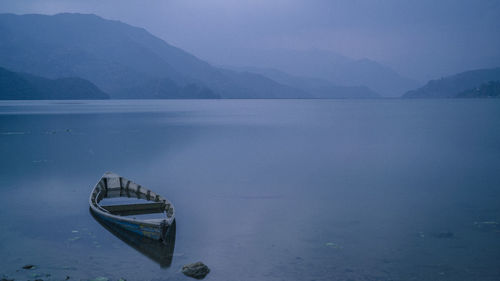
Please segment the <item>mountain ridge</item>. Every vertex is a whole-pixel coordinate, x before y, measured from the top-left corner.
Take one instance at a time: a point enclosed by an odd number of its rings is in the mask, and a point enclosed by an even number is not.
[[[500,67],[495,68],[479,69],[462,72],[456,74],[443,77],[435,80],[431,80],[424,86],[406,93],[402,98],[455,98],[461,93],[479,87],[483,84],[492,81],[500,81]]]
[[[403,76],[388,66],[367,58],[357,59],[350,58],[333,52],[317,49],[304,50],[286,49],[263,49],[253,51],[247,50],[243,50],[244,56],[234,56],[222,64],[243,67],[249,66],[260,68],[271,68],[297,76],[322,79],[339,86],[347,86],[366,87],[379,94],[385,97],[400,97],[407,91],[421,85],[421,83],[412,79]]]
[[[92,14],[81,14],[66,13],[49,16],[34,14],[24,15],[0,14],[0,37],[4,39],[0,44],[0,60],[4,66],[15,71],[30,73],[51,78],[74,76],[89,80],[115,98],[198,98],[212,91],[213,97],[228,98],[241,98],[242,94],[237,91],[245,90],[244,98],[284,98],[307,97],[307,93],[278,83],[262,76],[243,73],[236,73],[215,67],[178,48],[171,45],[149,33],[145,29],[133,26],[117,21],[108,20]],[[181,91],[177,89],[190,89],[196,92]],[[163,86],[159,87],[151,87],[150,83]]]
[[[54,79],[50,79],[30,74],[14,72],[0,66],[0,100],[22,100],[65,99],[107,99],[110,97],[89,81],[75,77],[70,77]]]

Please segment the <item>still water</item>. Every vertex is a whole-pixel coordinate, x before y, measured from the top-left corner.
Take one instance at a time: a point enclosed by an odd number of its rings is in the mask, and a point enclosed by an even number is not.
[[[500,100],[233,100],[199,101],[178,101],[0,102],[0,275],[18,280],[75,280],[105,277],[115,280],[189,280],[179,271],[183,264],[202,261],[212,268],[207,280],[500,280]],[[128,244],[96,221],[89,212],[88,199],[91,189],[105,171],[115,172],[153,190],[171,200],[176,208],[176,235],[172,259],[162,264]],[[27,264],[36,265],[33,270],[20,269]]]

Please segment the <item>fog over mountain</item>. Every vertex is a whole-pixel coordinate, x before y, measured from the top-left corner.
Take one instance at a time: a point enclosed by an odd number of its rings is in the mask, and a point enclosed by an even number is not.
[[[282,84],[290,86],[294,88],[303,90],[305,92],[309,93],[311,98],[377,98],[381,97],[379,93],[375,92],[368,88],[363,86],[340,86],[324,79],[290,75],[290,74],[271,68],[245,67],[233,67],[232,69],[239,71],[246,71],[252,73],[258,73],[270,78]]]
[[[355,60],[369,59],[392,69],[404,77],[424,83],[429,80],[472,69],[496,67],[500,65],[500,0],[465,0],[461,1],[447,0],[438,1],[430,0],[411,1],[389,0],[384,1],[362,0],[285,0],[267,1],[263,0],[247,1],[213,0],[208,1],[186,0],[145,1],[125,0],[24,0],[3,0],[0,6],[0,12],[53,14],[64,12],[93,13],[105,18],[119,20],[145,29],[173,45],[189,52],[204,60],[217,65],[255,66],[240,60],[256,53],[277,49],[286,50],[312,50],[317,49],[336,53]]]
[[[249,65],[259,68],[270,68],[280,70],[296,76],[309,77],[328,81],[336,85],[349,86],[366,87],[386,97],[400,97],[403,93],[422,84],[399,74],[392,69],[374,61],[367,59],[355,60],[333,52],[318,50],[301,51],[281,49],[275,49],[263,51],[254,51],[249,57],[241,56],[232,58],[237,65]]]
[[[89,14],[27,15],[0,14],[0,65],[16,71],[29,73],[49,78],[78,77],[91,81],[114,98],[303,98],[310,97],[307,93],[278,83],[261,75],[243,72],[235,72],[214,67],[190,54],[163,41],[141,28],[131,26],[121,22],[108,20]]]

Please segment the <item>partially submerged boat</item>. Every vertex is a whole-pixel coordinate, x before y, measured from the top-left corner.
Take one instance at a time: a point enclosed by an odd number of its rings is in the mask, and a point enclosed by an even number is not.
[[[102,220],[128,231],[156,240],[167,241],[168,235],[175,218],[175,212],[173,204],[165,198],[144,187],[114,173],[106,172],[93,189],[89,199],[90,209],[93,214]],[[146,200],[148,203],[137,203],[113,205],[102,205],[101,200],[108,198],[116,198],[118,197],[126,197]],[[159,214],[160,218],[150,218],[146,219],[136,218],[140,215],[146,215],[148,214]]]

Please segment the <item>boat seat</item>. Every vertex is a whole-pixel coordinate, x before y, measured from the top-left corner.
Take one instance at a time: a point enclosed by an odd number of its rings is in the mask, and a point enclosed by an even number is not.
[[[152,203],[130,204],[101,206],[104,209],[110,213],[116,215],[125,216],[145,214],[162,213],[165,211],[165,204],[162,202],[156,202]]]

